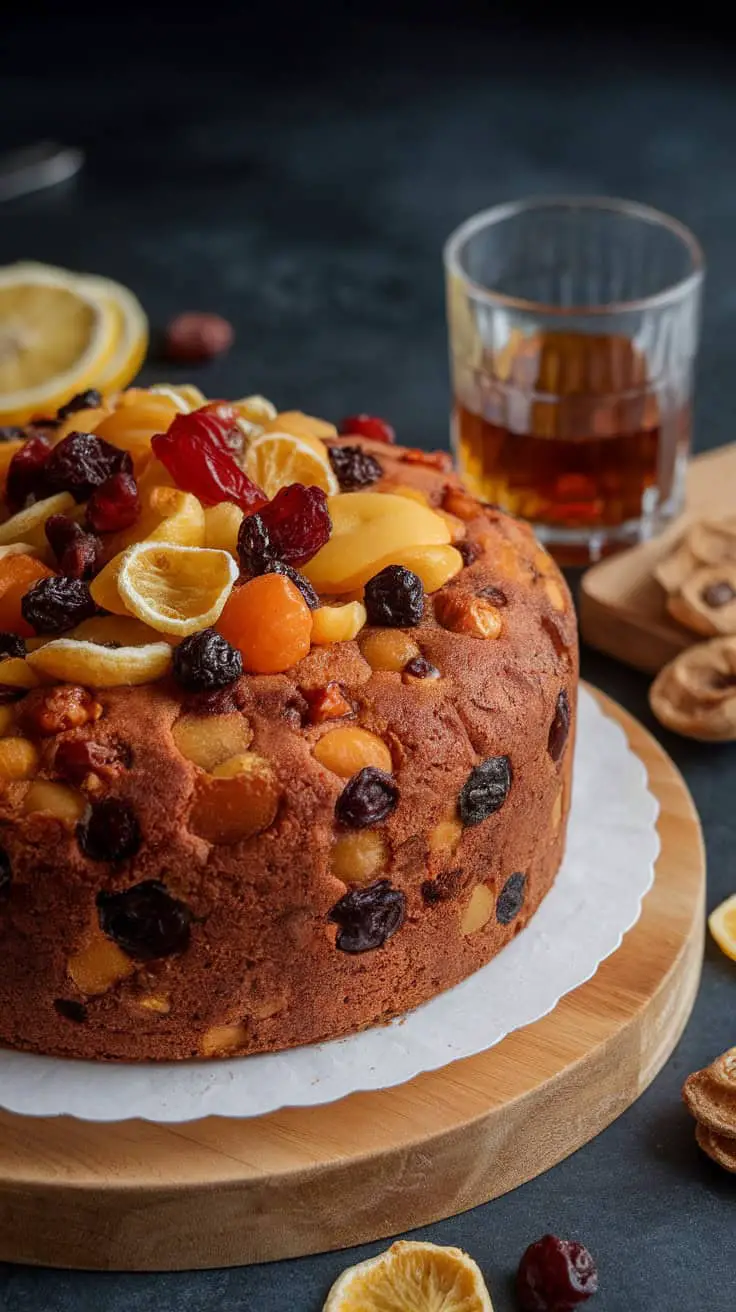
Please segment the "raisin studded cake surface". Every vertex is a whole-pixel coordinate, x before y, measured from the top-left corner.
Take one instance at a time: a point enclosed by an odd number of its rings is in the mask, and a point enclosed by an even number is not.
[[[163,635],[162,675],[138,686],[28,678],[17,671],[33,657],[34,637],[54,626],[58,597],[48,585],[22,608],[21,634],[0,640],[0,921],[0,1042],[36,1052],[104,1059],[180,1059],[266,1052],[357,1031],[419,1005],[485,964],[524,927],[552,885],[563,854],[570,785],[578,672],[575,612],[560,573],[526,526],[466,495],[444,461],[353,436],[328,443],[342,495],[391,493],[439,514],[461,559],[436,591],[423,586],[406,549],[361,587],[325,596],[319,553],[295,566],[283,560],[252,581],[278,577],[308,601],[313,633],[310,648],[285,670],[256,672],[247,639],[237,646],[229,613],[183,640]],[[331,604],[366,608],[353,638],[314,641]],[[81,586],[72,621],[101,642],[106,631],[93,584]],[[269,519],[239,534],[245,574]],[[114,664],[116,646],[100,648]]]

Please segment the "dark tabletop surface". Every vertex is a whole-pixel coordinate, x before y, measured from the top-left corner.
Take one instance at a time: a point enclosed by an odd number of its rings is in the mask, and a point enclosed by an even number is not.
[[[446,444],[448,400],[440,249],[458,220],[496,201],[530,193],[608,193],[638,198],[680,215],[703,239],[709,266],[695,436],[699,450],[733,439],[736,404],[736,93],[732,53],[694,38],[648,31],[636,39],[580,31],[567,40],[489,22],[334,28],[316,14],[299,30],[277,18],[252,32],[246,20],[218,28],[158,22],[148,14],[134,31],[122,22],[94,35],[79,25],[33,32],[23,15],[0,49],[0,147],[51,136],[86,147],[88,166],[77,184],[0,206],[0,263],[29,257],[110,275],[129,284],[141,297],[155,326],[183,309],[213,309],[231,318],[238,340],[229,355],[199,371],[195,379],[209,396],[261,391],[280,404],[332,417],[362,409],[389,416],[408,445]],[[506,1197],[421,1232],[417,1236],[464,1247],[480,1261],[499,1312],[513,1309],[509,1278],[525,1245],[547,1230],[584,1240],[600,1261],[600,1312],[733,1312],[736,1305],[736,1184],[700,1154],[678,1095],[684,1076],[736,1041],[736,969],[708,942],[700,994],[685,1037],[653,1085],[615,1124],[561,1165]],[[318,1312],[330,1283],[344,1266],[386,1246],[253,1268],[167,1275],[115,1275],[0,1267],[0,1310],[18,1312]],[[661,731],[646,707],[646,678],[588,650],[583,653],[583,673],[640,718],[663,743],[685,775],[703,820],[709,860],[709,908],[736,889],[736,748],[692,744]],[[184,371],[150,364],[145,379],[184,378]]]

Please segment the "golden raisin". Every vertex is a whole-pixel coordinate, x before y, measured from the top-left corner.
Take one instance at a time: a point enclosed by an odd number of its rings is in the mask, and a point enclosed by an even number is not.
[[[452,853],[459,843],[462,833],[462,826],[458,820],[453,819],[442,821],[430,832],[428,841],[431,852],[446,853]]]
[[[318,741],[313,750],[314,757],[322,766],[343,778],[350,778],[366,767],[374,767],[390,774],[392,770],[392,759],[388,747],[378,736],[355,725],[351,725],[331,730]]]
[[[246,1045],[248,1037],[247,1029],[243,1025],[233,1024],[231,1025],[218,1025],[210,1027],[202,1037],[200,1046],[202,1055],[206,1057],[217,1056],[236,1051]]]
[[[502,619],[500,610],[486,599],[457,591],[450,590],[445,593],[440,593],[435,599],[435,615],[439,623],[448,630],[477,638],[498,638],[502,630]]]
[[[378,628],[365,633],[360,640],[360,649],[363,656],[373,670],[394,671],[402,671],[407,663],[420,655],[420,650],[416,642],[407,634],[398,629]]]
[[[135,971],[135,965],[127,955],[96,927],[88,943],[67,961],[67,972],[81,993],[88,995],[96,995],[104,993],[115,984],[130,976]]]

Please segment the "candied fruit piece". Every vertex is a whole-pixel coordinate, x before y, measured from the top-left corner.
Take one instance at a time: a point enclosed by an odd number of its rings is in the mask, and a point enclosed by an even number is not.
[[[448,544],[450,536],[447,526],[433,510],[396,495],[368,491],[340,494],[330,499],[329,508],[332,525],[330,540],[305,567],[305,573],[320,594],[343,595],[364,585],[385,566],[394,563],[402,552],[415,550],[417,545]]]
[[[330,464],[342,492],[352,492],[363,489],[379,481],[383,475],[383,468],[377,459],[357,446],[347,445],[334,445],[327,448]]]
[[[180,953],[187,948],[190,938],[191,913],[185,903],[173,896],[160,881],[146,880],[118,893],[99,892],[96,901],[101,931],[127,954],[138,960],[153,960]]]
[[[234,330],[230,322],[217,314],[196,312],[183,312],[170,321],[166,330],[164,346],[167,359],[178,362],[201,363],[221,354],[230,348],[234,339]]]
[[[86,583],[80,579],[54,576],[39,580],[24,595],[21,602],[21,612],[26,622],[37,634],[51,634],[64,632],[95,614],[97,608]]]
[[[43,497],[46,491],[45,476],[45,468],[51,448],[51,443],[46,437],[39,435],[29,438],[14,454],[8,467],[5,494],[8,505],[12,510],[20,510],[26,503],[29,497],[36,499]]]
[[[94,996],[102,994],[131,975],[135,969],[133,962],[112,942],[103,936],[99,929],[95,926],[87,943],[67,960],[66,968],[68,974],[79,991],[86,996]]]
[[[129,803],[117,798],[107,798],[91,804],[77,826],[77,840],[82,853],[92,860],[112,862],[122,861],[136,854],[141,844],[140,828],[134,812]]]
[[[194,832],[209,842],[219,844],[231,844],[249,839],[269,828],[276,818],[281,795],[281,790],[273,768],[266,759],[251,752],[237,756],[237,773],[229,777],[213,777],[202,782],[191,813],[191,825]]]
[[[72,432],[54,447],[49,455],[44,468],[44,485],[49,493],[69,492],[78,503],[88,500],[92,493],[112,475],[119,472],[132,473],[131,455],[94,434],[79,432]]]
[[[314,746],[313,755],[322,766],[343,778],[349,778],[368,766],[388,774],[392,772],[392,759],[388,747],[378,736],[356,725],[350,725],[330,730]]]
[[[229,453],[210,433],[211,417],[195,412],[187,415],[177,414],[165,434],[159,432],[150,440],[155,457],[165,466],[179,488],[195,495],[204,505],[213,505],[223,501],[235,503],[247,514],[260,508],[266,501],[265,495],[243,472]]]
[[[332,680],[323,688],[306,691],[305,696],[309,705],[309,713],[310,723],[319,724],[351,714],[353,710],[352,704],[345,696],[338,682]]]
[[[207,507],[204,512],[205,530],[204,545],[209,548],[229,551],[233,555],[238,555],[238,540],[239,530],[244,517],[243,512],[239,507],[229,502],[222,502],[214,506]]]
[[[510,876],[504,885],[498,897],[496,905],[496,918],[500,924],[508,924],[516,918],[523,905],[526,886],[526,875],[520,872],[516,872]]]
[[[335,946],[341,951],[353,954],[373,950],[384,945],[404,923],[406,904],[405,896],[401,890],[393,888],[388,880],[384,879],[367,886],[352,890],[343,896],[330,910],[328,918],[339,926]]]
[[[71,685],[64,685],[59,687],[39,689],[28,696],[24,704],[20,718],[22,726],[33,735],[50,736],[94,722],[102,716],[102,707],[85,687]]]
[[[566,1241],[549,1234],[528,1247],[519,1264],[516,1282],[517,1299],[521,1312],[570,1312],[598,1291],[598,1274],[594,1259],[585,1246],[573,1241]]]
[[[451,588],[437,595],[434,603],[436,620],[447,630],[480,639],[491,639],[498,638],[502,631],[502,619],[499,609],[486,598],[474,596]]]
[[[120,751],[113,746],[88,739],[75,738],[62,741],[57,746],[53,762],[55,772],[73,784],[82,785],[90,774],[107,777],[117,768],[125,763]]]
[[[65,785],[45,780],[34,780],[23,798],[23,809],[25,813],[45,812],[71,826],[79,820],[86,807],[86,798]]]
[[[70,578],[88,580],[96,574],[101,564],[103,550],[101,541],[95,534],[87,532],[74,520],[66,515],[59,514],[51,516],[46,522],[45,527],[46,537],[56,557],[60,573]]]
[[[395,781],[390,774],[371,766],[362,769],[349,780],[336,802],[335,813],[337,821],[342,825],[349,828],[366,828],[383,822],[394,811],[399,799],[399,791]]]
[[[241,654],[245,671],[261,674],[279,673],[293,666],[309,653],[312,625],[312,613],[298,589],[288,578],[275,574],[265,574],[250,580],[232,592],[219,618],[217,629]]]
[[[57,639],[47,643],[29,655],[28,665],[48,677],[82,683],[95,688],[143,685],[163,677],[171,668],[172,654],[170,644],[162,641],[126,647],[109,648],[101,644],[78,640],[70,637]]]
[[[343,418],[339,426],[340,435],[360,436],[365,439],[393,445],[396,439],[395,431],[392,425],[382,418],[363,413]]]
[[[555,763],[559,761],[564,751],[568,739],[571,717],[569,700],[566,690],[562,689],[559,694],[556,703],[554,716],[550,728],[548,738],[548,751],[551,758]]]
[[[201,1040],[200,1049],[203,1056],[208,1057],[219,1056],[234,1052],[246,1046],[249,1037],[247,1028],[241,1024],[211,1026],[203,1035]]]
[[[253,735],[249,722],[239,713],[216,715],[183,715],[172,725],[172,735],[179,751],[183,757],[209,773],[224,761],[246,751],[250,745]]]
[[[458,815],[464,827],[477,825],[501,808],[507,799],[512,784],[513,774],[509,756],[500,755],[488,758],[475,767],[471,771],[459,795],[458,802]]]
[[[420,656],[420,650],[414,639],[401,631],[381,628],[363,634],[359,642],[361,653],[373,670],[400,672],[412,661]]]
[[[121,471],[110,476],[94,490],[87,505],[86,522],[95,533],[110,533],[128,528],[138,519],[140,511],[140,503],[136,481],[132,474]]]
[[[394,566],[399,566],[419,576],[426,593],[435,593],[461,571],[463,562],[460,554],[455,547],[445,544],[432,545],[400,550],[395,553]]]
[[[492,893],[486,885],[480,883],[474,889],[460,919],[460,933],[466,936],[477,932],[484,928],[492,916],[494,900]]]
[[[171,1005],[170,1000],[166,995],[158,994],[149,994],[137,999],[137,1004],[140,1009],[159,1015],[168,1015],[171,1010]]]
[[[15,737],[0,740],[0,779],[11,780],[21,780],[33,778],[39,766],[39,754],[33,743],[26,739]]]
[[[225,687],[237,680],[243,673],[242,659],[239,651],[235,648],[220,634],[210,627],[185,638],[173,652],[173,674],[180,686],[189,692],[211,691]]]
[[[380,833],[368,830],[345,833],[336,839],[330,855],[330,874],[347,884],[364,884],[372,880],[378,872],[384,868],[388,859],[384,839]]]
[[[373,625],[381,625],[389,627],[414,627],[420,624],[424,614],[424,591],[421,579],[414,572],[399,565],[392,564],[387,566],[367,581],[365,588],[365,605],[369,622]]]
[[[340,605],[332,605],[322,606],[313,611],[311,641],[315,645],[329,645],[334,643],[353,640],[364,626],[366,621],[366,610],[361,601],[353,601]]]

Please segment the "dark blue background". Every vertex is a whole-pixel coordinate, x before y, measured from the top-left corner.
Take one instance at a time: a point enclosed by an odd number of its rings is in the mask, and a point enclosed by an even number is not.
[[[46,5],[16,16],[0,48],[0,146],[52,135],[87,148],[88,166],[78,184],[0,207],[0,262],[31,257],[119,277],[137,291],[156,326],[179,310],[197,308],[222,312],[236,324],[237,343],[229,355],[198,372],[195,379],[210,396],[262,391],[280,404],[332,417],[365,408],[391,417],[406,443],[432,447],[446,442],[448,399],[440,249],[458,220],[496,201],[530,193],[595,192],[635,197],[671,211],[693,226],[706,247],[709,269],[695,440],[700,450],[733,439],[736,402],[736,85],[730,48],[705,30],[674,32],[649,12],[646,28],[618,32],[568,17],[564,33],[553,25],[560,15],[503,14],[478,4],[443,22],[428,7],[406,22],[317,10],[224,6],[227,16],[173,20],[149,13],[86,20]],[[612,1128],[553,1171],[505,1198],[421,1233],[441,1243],[458,1243],[472,1252],[488,1276],[497,1312],[511,1312],[509,1278],[525,1245],[548,1229],[585,1240],[601,1262],[600,1312],[733,1312],[736,1305],[735,1182],[700,1155],[678,1094],[684,1076],[736,1041],[736,970],[709,943],[701,992],[686,1037],[650,1090]],[[245,1270],[153,1276],[103,1275],[0,1267],[0,1309],[16,1312],[314,1312],[342,1266],[385,1245],[359,1251]],[[699,746],[661,732],[647,711],[645,678],[587,651],[583,673],[638,715],[660,738],[687,776],[703,819],[709,855],[709,907],[734,890],[736,748]],[[146,379],[176,378],[176,369],[150,365]]]

